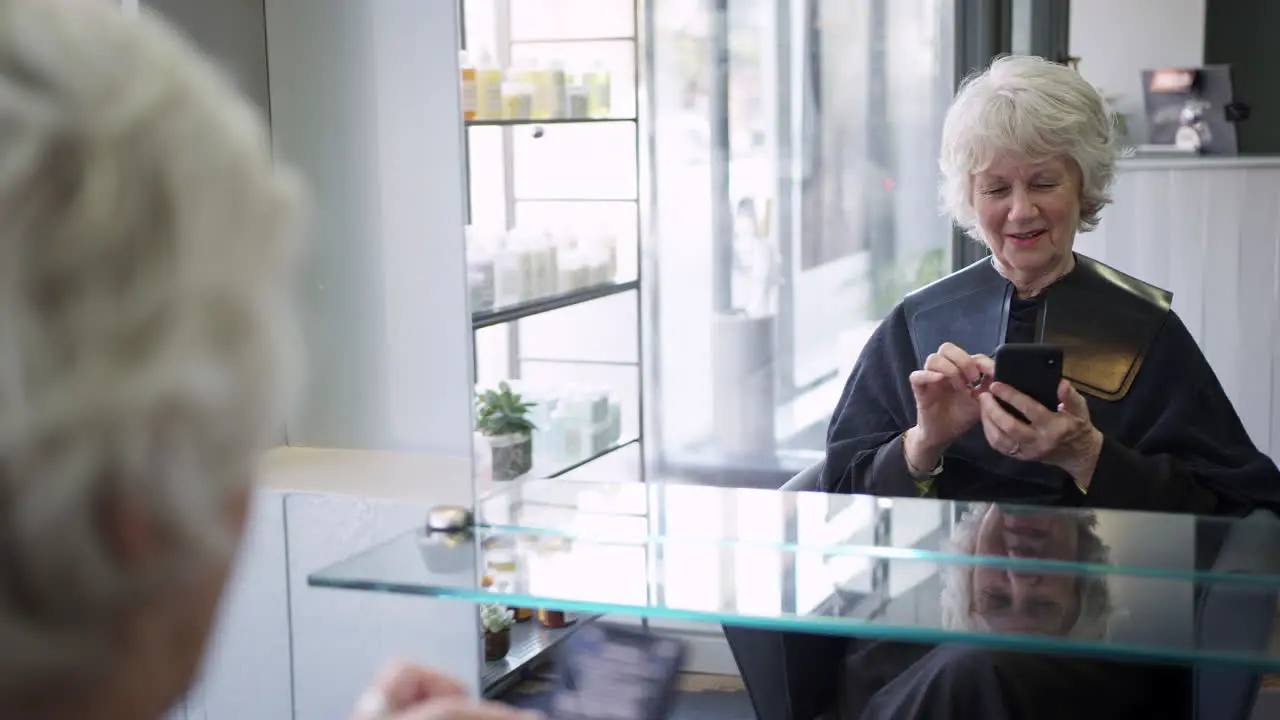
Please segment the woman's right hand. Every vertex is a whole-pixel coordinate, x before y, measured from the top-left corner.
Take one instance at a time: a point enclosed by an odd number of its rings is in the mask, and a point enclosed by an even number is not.
[[[985,355],[971,355],[952,343],[944,343],[937,352],[928,356],[922,369],[910,374],[910,382],[916,403],[917,415],[916,426],[908,432],[904,449],[911,467],[924,471],[934,468],[947,448],[979,421],[982,411],[977,397],[989,388],[994,369],[994,362]]]
[[[353,715],[353,720],[543,720],[540,713],[525,711],[500,703],[471,700],[464,685],[456,680],[440,673],[405,662],[396,662],[389,666],[361,698]]]

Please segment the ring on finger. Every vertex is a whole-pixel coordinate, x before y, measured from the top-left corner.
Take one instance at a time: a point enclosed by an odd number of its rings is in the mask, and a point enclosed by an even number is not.
[[[1020,442],[1015,442],[1013,448],[1008,451],[1008,455],[1015,457],[1019,455],[1021,448]]]

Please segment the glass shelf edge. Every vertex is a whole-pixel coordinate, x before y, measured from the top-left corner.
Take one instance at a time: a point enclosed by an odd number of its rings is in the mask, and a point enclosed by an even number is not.
[[[962,565],[1027,572],[1125,577],[1193,583],[1209,583],[1224,585],[1280,588],[1280,576],[1204,570],[1182,570],[1151,567],[1116,565],[955,553],[911,548],[896,548],[859,544],[813,545],[800,543],[651,535],[629,538],[611,538],[603,534],[567,532],[550,528],[478,523],[475,528],[501,536],[534,535],[579,541],[599,545],[627,546],[658,545],[695,545],[775,551],[788,554],[821,554],[825,556],[860,557],[876,560],[901,560],[949,565]]]
[[[1245,667],[1266,672],[1280,671],[1280,657],[1262,657],[1218,651],[1197,651],[1025,635],[998,635],[875,623],[844,618],[792,616],[786,619],[744,615],[727,616],[714,611],[677,609],[501,593],[485,589],[412,586],[393,583],[325,578],[323,571],[307,576],[310,587],[381,592],[431,598],[461,600],[473,603],[498,603],[515,607],[551,606],[560,611],[604,615],[621,615],[720,624],[752,629],[890,640],[917,643],[963,643],[1003,649],[1145,661]]]

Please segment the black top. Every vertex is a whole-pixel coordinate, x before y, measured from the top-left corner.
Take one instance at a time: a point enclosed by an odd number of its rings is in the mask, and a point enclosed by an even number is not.
[[[1026,299],[1012,299],[1010,305],[1009,319],[1005,338],[1005,342],[1012,343],[1036,343],[1036,328],[1043,302],[1041,297]]]

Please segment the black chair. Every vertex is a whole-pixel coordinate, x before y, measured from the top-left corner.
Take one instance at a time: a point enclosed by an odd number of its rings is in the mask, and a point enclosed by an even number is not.
[[[723,630],[759,720],[814,720],[833,708],[848,638],[727,626]],[[1243,585],[1230,586],[1212,585],[1198,597],[1197,642],[1200,648],[1223,652],[1258,653],[1268,646],[1276,617],[1277,591],[1271,588]],[[1195,720],[1248,720],[1257,698],[1261,674],[1252,669],[1228,666],[1195,667],[1193,706]],[[1280,519],[1268,511],[1259,510],[1232,526],[1217,553],[1214,570],[1220,572],[1280,574]],[[819,462],[793,477],[781,489],[787,491],[818,491],[823,464]]]

